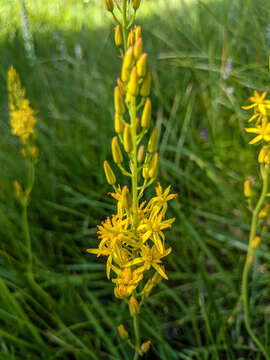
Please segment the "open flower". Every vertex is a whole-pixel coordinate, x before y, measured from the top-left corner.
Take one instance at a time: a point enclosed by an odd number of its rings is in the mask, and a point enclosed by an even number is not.
[[[137,270],[140,272],[144,272],[145,270],[149,270],[152,266],[161,276],[167,280],[168,280],[168,278],[166,274],[160,265],[162,264],[161,258],[166,257],[171,251],[171,247],[165,250],[164,248],[162,252],[160,252],[156,246],[157,245],[153,245],[151,249],[148,245],[144,245],[141,250],[140,253],[140,257],[138,257],[134,259],[124,266],[129,267],[135,265],[144,264]]]
[[[254,144],[260,141],[261,140],[263,140],[267,142],[270,141],[270,123],[267,123],[267,119],[265,116],[263,119],[262,125],[258,125],[254,128],[245,128],[246,132],[251,133],[258,134],[255,138],[250,141],[249,144]]]

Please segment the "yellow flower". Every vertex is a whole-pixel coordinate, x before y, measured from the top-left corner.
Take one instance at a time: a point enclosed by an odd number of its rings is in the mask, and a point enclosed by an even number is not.
[[[13,67],[10,67],[8,74],[8,82],[9,98],[10,118],[10,122],[12,129],[12,134],[20,137],[23,144],[26,144],[31,136],[35,139],[35,134],[34,127],[36,123],[36,119],[34,117],[34,110],[30,106],[29,100],[25,99],[25,89],[23,89],[18,75]]]
[[[268,141],[266,142],[270,141],[270,123],[267,123],[267,119],[264,117],[262,124],[263,125],[257,125],[257,127],[255,128],[246,128],[245,130],[249,133],[253,133],[258,134],[255,138],[250,141],[249,144],[253,144],[258,142],[261,140]]]
[[[149,238],[153,241],[160,253],[163,253],[163,248],[164,248],[163,244],[165,241],[165,237],[162,231],[163,230],[172,226],[170,225],[174,222],[175,218],[168,219],[163,221],[163,215],[162,213],[153,217],[151,213],[149,220],[143,220],[143,222],[138,226],[137,230],[141,237],[143,243],[145,243]]]
[[[147,207],[147,208],[151,208],[156,207],[156,210],[158,213],[161,208],[162,210],[162,214],[166,214],[165,213],[168,207],[167,202],[173,199],[176,199],[178,195],[176,194],[169,194],[171,187],[171,185],[166,188],[162,194],[162,188],[159,182],[158,183],[157,187],[155,187],[156,194],[157,196],[152,198],[149,203]]]
[[[160,265],[162,262],[160,259],[166,256],[171,253],[171,248],[169,248],[160,252],[156,246],[157,245],[153,245],[151,249],[148,245],[144,245],[141,250],[140,253],[140,257],[138,257],[134,259],[125,265],[126,267],[129,266],[129,267],[135,265],[143,264],[144,265],[137,269],[138,272],[144,272],[145,270],[149,270],[152,266],[161,276],[167,280],[169,279]]]
[[[111,220],[109,217],[97,228],[99,229],[98,233],[101,240],[97,249],[87,249],[88,253],[96,254],[98,256],[108,256],[106,269],[108,280],[110,277],[110,273],[112,266],[112,262],[113,260],[120,263],[124,263],[128,261],[128,251],[121,248],[121,243],[125,240],[125,236],[128,239],[131,235],[125,231],[127,227],[127,222],[117,216],[113,216]]]
[[[120,269],[114,266],[112,266],[112,270],[117,274],[117,278],[113,279],[112,278],[112,282],[116,284],[116,286],[114,290],[114,293],[117,298],[123,298],[129,296],[136,288],[138,284],[143,278],[143,274],[137,270],[133,271],[132,271],[129,266],[128,268]]]
[[[267,94],[267,92],[263,92],[261,96],[257,90],[254,91],[254,96],[251,96],[249,99],[253,104],[247,106],[243,106],[241,107],[245,110],[248,110],[252,108],[258,112],[259,114],[266,115],[266,105],[269,105],[270,102],[266,100],[264,100]],[[251,122],[251,119],[250,120]]]

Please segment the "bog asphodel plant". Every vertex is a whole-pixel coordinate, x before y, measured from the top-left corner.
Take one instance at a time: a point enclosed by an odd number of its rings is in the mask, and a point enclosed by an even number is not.
[[[127,332],[122,325],[118,328],[120,336],[125,339],[135,351],[134,360],[148,350],[151,341],[141,344],[139,332],[138,317],[144,299],[149,296],[152,288],[163,279],[168,279],[162,260],[171,253],[171,248],[166,246],[164,231],[172,226],[174,218],[166,219],[167,202],[175,198],[177,194],[170,194],[170,186],[163,190],[161,184],[157,183],[155,196],[148,202],[144,200],[144,191],[158,178],[159,156],[157,151],[158,141],[158,130],[155,126],[151,131],[152,106],[150,98],[151,74],[147,69],[147,55],[143,50],[142,30],[140,26],[134,26],[135,15],[140,5],[141,0],[104,0],[105,6],[117,22],[114,35],[115,44],[120,50],[122,61],[121,74],[114,89],[114,126],[116,134],[111,141],[113,162],[129,180],[131,186],[117,184],[117,177],[108,161],[104,161],[104,169],[107,181],[113,187],[114,191],[111,195],[117,202],[117,212],[102,223],[98,228],[100,242],[97,249],[87,249],[89,253],[107,257],[106,269],[108,279],[113,279],[115,296],[128,302],[130,313],[133,318],[136,342],[132,343]]]
[[[244,182],[244,194],[247,199],[249,207],[252,213],[248,250],[242,278],[242,298],[244,306],[245,322],[248,333],[254,342],[262,352],[266,359],[270,360],[270,355],[263,344],[254,333],[251,326],[249,311],[248,288],[248,282],[249,274],[254,258],[254,253],[261,243],[261,237],[263,230],[263,226],[259,227],[258,225],[263,225],[263,222],[269,212],[270,206],[269,204],[265,204],[268,193],[270,154],[270,100],[265,99],[268,93],[264,92],[260,95],[258,91],[254,91],[254,95],[249,98],[251,104],[247,106],[243,106],[243,110],[248,110],[253,109],[253,114],[248,121],[254,125],[245,129],[249,133],[255,134],[255,136],[248,144],[256,144],[260,145],[260,150],[258,155],[258,159],[262,181],[262,187],[260,196],[257,202],[254,198],[254,193],[252,190],[250,179]]]
[[[35,166],[38,155],[38,149],[36,145],[36,134],[34,129],[36,122],[34,115],[34,110],[31,108],[30,103],[25,94],[25,90],[22,86],[19,76],[13,66],[11,66],[8,72],[8,86],[9,100],[10,122],[12,134],[19,137],[22,144],[21,153],[26,162],[27,170],[27,182],[25,190],[16,179],[13,183],[14,187],[14,195],[22,207],[22,218],[23,230],[25,235],[28,255],[28,270],[32,273],[32,258],[31,239],[29,230],[27,210],[30,199],[30,194],[34,185],[35,171]]]

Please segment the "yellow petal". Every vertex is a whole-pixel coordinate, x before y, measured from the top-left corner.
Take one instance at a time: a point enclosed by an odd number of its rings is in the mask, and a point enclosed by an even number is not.
[[[168,277],[167,276],[160,266],[155,263],[152,264],[152,265],[157,272],[164,278],[167,280],[168,280]]]
[[[263,137],[261,136],[263,135],[258,135],[258,136],[254,138],[254,139],[249,142],[249,144],[253,144],[260,141]]]

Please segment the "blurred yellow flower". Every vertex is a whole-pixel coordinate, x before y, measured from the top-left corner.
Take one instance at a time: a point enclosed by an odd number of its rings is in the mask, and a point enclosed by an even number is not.
[[[20,79],[16,71],[13,67],[10,67],[8,74],[9,105],[10,111],[10,122],[12,129],[12,134],[20,137],[23,144],[26,144],[31,136],[35,139],[35,134],[34,127],[36,123],[36,119],[34,117],[34,111],[31,107],[28,99],[25,98],[25,89],[23,89],[21,84]]]

